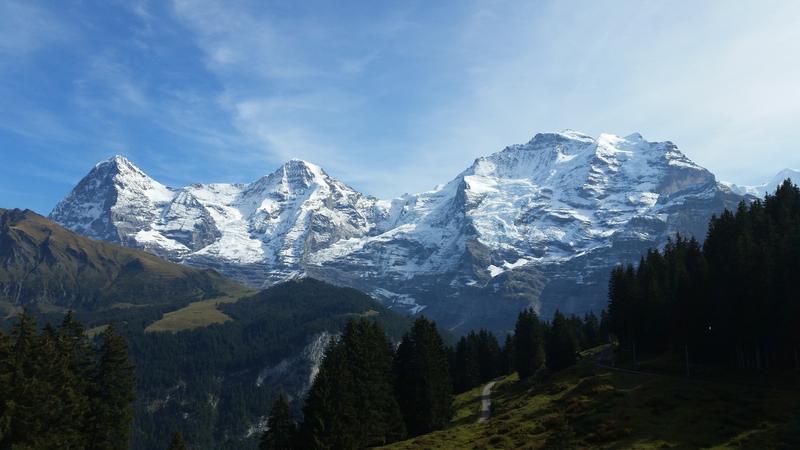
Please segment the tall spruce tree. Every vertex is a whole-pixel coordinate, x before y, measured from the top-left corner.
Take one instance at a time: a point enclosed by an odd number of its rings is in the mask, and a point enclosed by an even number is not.
[[[397,350],[394,365],[396,376],[396,392],[398,401],[409,435],[418,435],[442,428],[449,422],[453,413],[452,406],[453,396],[446,349],[434,322],[421,316],[415,322],[412,328],[403,338]]]
[[[501,374],[506,375],[511,374],[515,370],[514,359],[513,334],[506,334],[504,345],[502,351],[502,367]]]
[[[361,318],[349,322],[343,332],[341,339],[329,347],[306,400],[304,410],[303,437],[307,440],[304,445],[322,449],[345,448],[362,448],[381,445],[401,439],[405,434],[403,419],[394,394],[393,363],[393,347],[380,326],[371,320]]]
[[[0,330],[0,400],[0,430],[0,443],[6,442],[4,437],[9,433],[13,408],[13,404],[8,404],[12,394],[13,387],[12,382],[13,370],[12,363],[12,344],[10,339]]]
[[[600,344],[601,342],[599,335],[599,329],[600,325],[597,316],[591,311],[585,315],[583,319],[582,334],[584,340],[581,345],[582,349],[590,348]]]
[[[533,309],[527,309],[519,313],[515,328],[513,344],[514,350],[514,358],[515,366],[521,379],[530,377],[536,373],[545,363],[544,339],[544,328],[537,315]]]
[[[188,447],[181,433],[180,432],[176,432],[173,437],[167,449],[168,450],[188,450]]]
[[[495,378],[499,373],[502,358],[501,351],[499,344],[495,336],[487,330],[481,328],[477,335],[477,342],[480,380],[483,384]]]
[[[454,354],[454,359],[451,372],[453,380],[454,389],[456,393],[464,392],[480,384],[480,363],[477,344],[477,337],[474,332],[470,332],[467,336],[462,336],[457,343]]]
[[[566,318],[561,312],[557,310],[552,321],[547,337],[546,348],[546,361],[549,369],[555,371],[563,369],[574,364],[576,359],[577,345],[577,341]]]
[[[95,370],[90,390],[92,398],[89,415],[91,439],[87,448],[94,450],[108,450],[128,448],[130,442],[131,424],[133,416],[132,403],[135,385],[133,367],[128,359],[127,346],[124,340],[113,327],[109,326],[102,332],[99,353],[98,364]]]
[[[288,399],[284,393],[280,393],[278,397],[273,403],[267,425],[268,429],[263,433],[258,450],[291,450],[295,445],[297,427],[291,416],[290,407]]]
[[[36,320],[28,312],[23,312],[11,329],[12,346],[11,350],[8,395],[4,400],[5,408],[4,415],[0,419],[0,424],[6,428],[0,448],[20,447],[37,448],[39,438],[46,432],[46,425],[41,419],[46,416],[45,406],[40,403],[47,394],[48,386],[40,376],[42,359],[51,355],[41,355]]]

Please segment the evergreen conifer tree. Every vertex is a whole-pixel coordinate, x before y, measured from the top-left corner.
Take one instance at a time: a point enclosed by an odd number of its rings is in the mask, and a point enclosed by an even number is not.
[[[284,393],[280,393],[278,397],[273,403],[268,421],[268,428],[262,435],[259,447],[259,450],[289,450],[293,448],[296,437],[296,424],[292,419],[288,399]]]
[[[454,389],[456,393],[464,392],[480,384],[480,365],[477,342],[477,336],[472,331],[466,336],[462,336],[456,346],[454,354],[454,360],[452,372]]]
[[[113,327],[109,326],[102,332],[99,353],[98,364],[95,370],[90,391],[92,398],[90,408],[89,419],[91,439],[87,448],[94,450],[108,450],[128,448],[131,434],[131,424],[133,416],[132,403],[135,385],[133,367],[128,359],[127,346],[123,338],[117,333]]]
[[[501,351],[497,339],[492,333],[484,329],[480,329],[477,335],[477,349],[479,365],[479,374],[481,383],[487,382],[495,378],[499,373],[501,355]]]
[[[513,344],[514,350],[514,360],[516,369],[521,379],[527,378],[535,374],[545,364],[544,337],[544,331],[543,326],[536,313],[533,309],[527,309],[519,313],[515,328]]]
[[[167,449],[168,450],[188,450],[188,447],[181,433],[180,432],[176,432],[173,437]]]
[[[560,311],[556,311],[548,333],[546,348],[546,357],[547,365],[550,370],[556,371],[570,366],[574,364],[576,359],[577,345],[576,340],[571,331],[566,318]]]
[[[13,368],[11,364],[12,356],[12,344],[10,339],[0,330],[0,400],[0,430],[0,444],[5,441],[4,437],[10,432],[11,415],[13,411],[13,404],[9,404],[8,399],[11,399],[12,391],[13,387],[12,382]]]
[[[505,340],[504,345],[502,351],[502,369],[501,374],[507,375],[512,373],[515,370],[514,359],[513,334],[507,334]]]
[[[442,428],[448,423],[452,415],[452,389],[446,350],[435,324],[424,317],[420,317],[415,322],[411,330],[404,336],[395,356],[396,390],[398,402],[403,415],[407,431],[411,435],[418,435]]]
[[[370,320],[364,318],[349,321],[340,340],[329,347],[307,398],[304,410],[303,436],[307,441],[305,445],[320,449],[337,448],[362,448],[381,445],[401,439],[405,434],[403,419],[394,394],[393,363],[393,346],[379,325]]]

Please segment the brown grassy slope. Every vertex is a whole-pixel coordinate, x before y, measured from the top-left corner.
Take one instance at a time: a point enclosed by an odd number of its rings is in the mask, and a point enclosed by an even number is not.
[[[8,305],[35,305],[45,307],[84,309],[105,308],[115,303],[142,304],[176,303],[222,296],[232,290],[240,290],[240,286],[211,270],[202,270],[165,261],[152,254],[80,236],[29,210],[0,210],[0,301]]]

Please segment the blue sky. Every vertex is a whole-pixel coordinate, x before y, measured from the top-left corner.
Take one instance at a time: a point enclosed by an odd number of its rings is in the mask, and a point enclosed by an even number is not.
[[[358,189],[383,198],[429,189],[452,178],[478,157],[530,139],[537,132],[572,128],[592,134],[641,132],[648,140],[672,140],[690,157],[722,178],[742,184],[762,183],[784,167],[800,167],[797,131],[800,103],[800,2],[660,1],[635,2],[503,1],[258,1],[6,0],[0,2],[0,207],[28,207],[46,214],[96,162],[114,154],[125,154],[157,180],[176,187],[193,182],[248,182],[270,172],[292,156],[310,160]]]

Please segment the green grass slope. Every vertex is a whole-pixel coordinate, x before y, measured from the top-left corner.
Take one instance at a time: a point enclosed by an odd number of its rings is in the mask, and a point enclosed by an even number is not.
[[[505,378],[495,386],[492,396],[493,414],[486,423],[476,424],[480,402],[479,388],[458,396],[456,402],[456,414],[449,428],[386,447],[394,449],[527,449],[577,449],[590,448],[613,449],[713,448],[718,449],[800,449],[800,393],[795,382],[768,383],[761,386],[725,377],[727,381],[686,378],[680,376],[636,373],[614,370],[598,366],[589,354],[576,366],[556,374],[541,382],[520,382],[515,374]]]
[[[29,210],[0,210],[0,303],[2,310],[12,314],[20,306],[33,306],[44,312],[54,312],[66,309],[89,310],[109,308],[115,305],[172,304],[223,296],[243,288],[212,270],[201,270],[165,261],[152,254],[80,236]]]

